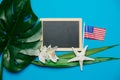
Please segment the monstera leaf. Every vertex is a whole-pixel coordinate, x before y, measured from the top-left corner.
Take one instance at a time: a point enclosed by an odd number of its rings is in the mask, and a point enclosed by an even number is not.
[[[31,62],[34,58],[33,56],[29,56],[30,54],[34,54],[35,50],[39,48],[40,46],[40,40],[39,40],[41,32],[41,26],[40,22],[39,22],[37,17],[33,12],[30,5],[30,0],[3,0],[0,6],[0,53],[2,53],[2,63],[5,68],[9,71],[13,72],[17,72],[22,70],[31,63]],[[27,55],[24,55],[25,54]]]

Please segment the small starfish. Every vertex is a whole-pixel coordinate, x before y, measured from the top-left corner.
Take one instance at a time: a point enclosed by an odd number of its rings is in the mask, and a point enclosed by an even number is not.
[[[88,46],[89,45],[85,46],[84,50],[83,48],[82,51],[80,53],[75,49],[72,47],[73,50],[76,56],[76,57],[73,58],[68,61],[69,62],[79,61],[81,72],[83,69],[83,61],[86,60],[95,60],[92,58],[86,57],[85,54]]]
[[[57,46],[56,46],[52,48],[51,49],[51,45],[49,45],[48,48],[45,46],[43,48],[40,53],[39,49],[38,51],[37,49],[36,54],[37,52],[36,56],[38,56],[40,61],[43,63],[45,63],[46,60],[50,60],[54,62],[57,62],[58,58],[59,59],[56,55],[55,52],[57,48]]]
[[[43,62],[44,64],[47,57],[46,53],[47,49],[45,45],[42,50],[41,49],[41,53],[38,49],[36,52],[37,53],[36,56],[38,56],[40,62],[41,60],[42,64]]]
[[[58,62],[56,61],[60,58],[57,57],[55,52],[57,48],[57,46],[56,46],[52,48],[51,49],[51,45],[49,45],[46,53],[47,54],[49,58],[47,58],[54,62]]]

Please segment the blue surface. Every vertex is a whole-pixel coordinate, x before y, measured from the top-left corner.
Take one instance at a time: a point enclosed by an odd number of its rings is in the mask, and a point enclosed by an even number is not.
[[[106,33],[105,40],[103,41],[87,40],[87,39],[84,41],[86,46],[87,43],[89,45],[89,49],[91,48],[104,46],[109,45],[116,44],[120,43],[120,0],[31,0],[33,10],[38,17],[41,18],[82,18],[84,22],[85,21],[87,25],[97,26],[102,28],[106,28],[107,32]],[[17,74],[10,73],[8,72],[4,69],[4,76],[3,74],[4,79],[3,80],[44,80],[87,80],[120,80],[120,61],[118,60],[116,61],[112,61],[96,64],[85,66],[84,65],[84,70],[85,71],[81,72],[78,65],[78,67],[61,69],[48,68],[40,67],[35,66],[31,64],[30,66],[29,66],[23,71]],[[120,47],[116,47],[109,50],[93,55],[93,56],[104,57],[115,57],[120,58]],[[63,52],[58,52],[58,54],[63,54]]]

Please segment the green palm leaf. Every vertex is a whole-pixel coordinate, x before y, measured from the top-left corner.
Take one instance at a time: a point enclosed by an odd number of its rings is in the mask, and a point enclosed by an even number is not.
[[[2,54],[3,62],[3,66],[9,71],[13,72],[17,72],[22,70],[31,63],[34,59],[34,57],[28,55],[34,54],[35,50],[39,48],[41,43],[39,39],[41,34],[41,23],[39,22],[37,17],[33,12],[30,5],[30,0],[3,0],[0,6],[0,51]],[[27,55],[24,55],[25,54]]]
[[[107,50],[114,47],[119,46],[118,44],[116,45],[106,46],[98,48],[95,48],[88,50],[87,49],[86,56],[89,56],[97,53],[100,52]],[[58,56],[61,58],[71,58],[75,57],[75,54],[73,53],[74,52],[65,54]]]
[[[64,54],[59,56],[59,58],[60,58],[58,62],[56,63],[49,61],[47,61],[44,65],[42,62],[38,61],[32,61],[32,63],[39,66],[48,67],[62,68],[71,67],[77,66],[80,64],[78,62],[74,62],[68,63],[67,61],[72,58],[75,57],[74,53],[67,53],[69,54]],[[118,45],[110,45],[112,46],[107,46],[98,48],[94,48],[89,50],[87,50],[86,56],[92,55],[97,53],[100,52],[101,52],[108,49],[112,48],[116,46],[120,46]],[[94,58],[96,60],[92,61],[85,61],[84,64],[85,65],[98,63],[112,60],[120,60],[120,58],[116,58],[102,57],[98,57]]]
[[[48,61],[44,64],[39,61],[32,61],[32,63],[38,66],[47,67],[61,68],[65,68],[72,67],[79,66],[79,62],[69,62],[71,63],[66,62],[70,59],[61,59],[56,63],[49,61]],[[94,58],[96,60],[92,61],[86,61],[85,60],[84,65],[86,65],[92,64],[99,63],[112,60],[120,60],[120,58],[116,58],[102,57],[98,57]]]

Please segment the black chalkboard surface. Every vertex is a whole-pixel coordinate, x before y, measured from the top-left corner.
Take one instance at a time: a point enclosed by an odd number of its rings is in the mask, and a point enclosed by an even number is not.
[[[82,33],[81,30],[82,32],[81,27],[81,21],[82,23],[81,19],[70,19],[72,18],[66,19],[60,19],[56,18],[58,19],[54,18],[55,19],[51,18],[53,19],[48,18],[50,19],[46,18],[48,19],[41,19],[42,24],[42,28],[43,32],[42,30],[43,35],[42,42],[43,40],[43,45],[49,46],[49,45],[53,46],[51,47],[58,46],[58,50],[66,51],[71,50],[72,50],[71,48],[73,47],[78,49],[80,50],[82,43],[82,37],[81,35]]]

